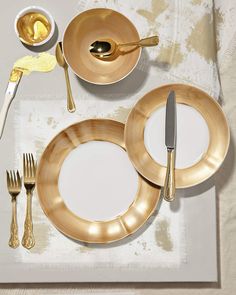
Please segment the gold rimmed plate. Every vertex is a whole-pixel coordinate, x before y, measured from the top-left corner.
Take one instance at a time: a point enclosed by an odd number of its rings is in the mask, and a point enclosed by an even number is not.
[[[95,41],[100,39],[109,38],[113,39],[117,44],[140,40],[139,35],[134,25],[123,15],[111,9],[99,8],[85,11],[78,15],[70,22],[65,31],[63,39],[63,49],[66,60],[77,76],[88,82],[103,85],[118,82],[128,75],[135,67],[140,57],[141,49],[137,48],[134,50],[127,49],[118,56],[113,59],[109,59],[105,61],[92,56],[89,50],[91,44]]]
[[[165,108],[167,96],[172,89],[176,92],[177,111],[177,139],[176,162],[175,178],[177,188],[184,188],[193,186],[199,184],[213,175],[221,165],[225,157],[228,150],[230,135],[228,124],[224,114],[219,104],[211,97],[200,89],[188,85],[180,84],[170,84],[154,89],[141,98],[131,111],[128,118],[125,129],[125,142],[128,155],[138,172],[151,182],[158,185],[163,186],[165,181],[166,169],[165,125]]]
[[[130,162],[125,150],[124,137],[124,124],[116,121],[103,119],[91,119],[74,124],[59,133],[47,146],[40,160],[37,173],[37,185],[38,195],[42,209],[57,229],[66,235],[74,239],[90,243],[107,243],[119,240],[133,233],[146,222],[155,209],[160,197],[160,188],[147,181],[138,174]],[[131,184],[124,187],[129,190],[127,197],[122,196],[120,185],[126,181]],[[84,208],[83,202],[87,199],[86,194],[90,197]],[[107,176],[102,176],[104,169],[108,169]],[[104,200],[104,194],[108,193],[108,198]],[[109,179],[110,173],[116,179]],[[137,182],[136,187],[132,186],[132,182]],[[108,159],[104,160],[104,153]],[[97,166],[93,165],[94,160]]]

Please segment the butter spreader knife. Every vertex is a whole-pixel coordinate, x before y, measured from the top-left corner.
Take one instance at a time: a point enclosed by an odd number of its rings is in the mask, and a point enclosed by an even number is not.
[[[164,198],[165,200],[170,202],[174,200],[175,196],[175,159],[176,137],[176,105],[175,92],[171,91],[168,96],[167,101],[166,107],[165,130],[165,144],[167,148],[167,168],[163,194],[164,194]]]
[[[14,68],[11,73],[5,94],[5,98],[0,112],[0,139],[1,139],[3,132],[7,115],[8,111],[9,108],[12,101],[15,96],[17,89],[23,73],[23,69],[19,68]]]

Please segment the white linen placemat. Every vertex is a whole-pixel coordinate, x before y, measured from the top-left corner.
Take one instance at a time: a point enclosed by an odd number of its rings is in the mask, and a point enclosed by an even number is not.
[[[97,246],[88,247],[83,243],[75,243],[55,231],[55,229],[46,222],[44,226],[46,230],[40,229],[42,224],[47,220],[38,205],[38,200],[34,197],[35,218],[36,222],[35,229],[35,234],[39,228],[41,233],[37,238],[38,243],[31,251],[31,256],[25,251],[21,251],[18,258],[20,262],[42,261],[42,257],[47,261],[53,263],[58,262],[59,257],[63,263],[79,263],[86,266],[89,262],[94,265],[103,263],[115,267],[121,266],[132,267],[140,265],[145,268],[155,268],[158,264],[162,267],[177,267],[186,260],[186,255],[185,238],[183,220],[183,203],[180,207],[178,214],[173,214],[168,203],[164,202],[156,219],[157,210],[144,228],[136,234],[132,235],[127,240],[115,243],[114,246]],[[57,102],[52,100],[48,101],[33,101],[22,101],[19,106],[18,113],[15,118],[17,125],[14,132],[22,139],[16,146],[17,163],[21,162],[21,156],[25,150],[35,153],[38,159],[42,153],[44,148],[54,135],[56,135],[60,130],[74,122],[74,118],[69,116],[65,116],[65,105],[64,101]],[[103,111],[99,113],[99,117],[107,117],[111,108],[115,108],[115,104],[108,104],[108,114],[107,111],[107,102],[103,102]],[[82,113],[87,113],[86,117],[97,117],[96,103],[94,100],[93,105],[94,114],[90,108],[89,115],[86,110]],[[24,212],[24,202],[20,202],[19,212]],[[51,110],[56,106],[57,104],[57,109],[52,116]],[[53,255],[55,248],[55,244],[59,254]],[[24,131],[27,124],[27,132]],[[91,185],[88,178],[88,185]]]

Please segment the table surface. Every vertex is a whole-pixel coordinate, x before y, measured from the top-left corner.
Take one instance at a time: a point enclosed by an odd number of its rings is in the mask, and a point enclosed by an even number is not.
[[[236,65],[236,52],[235,52],[231,63],[225,71],[221,73],[221,80],[223,95],[223,108],[229,121],[231,132],[231,141],[230,148],[221,173],[216,176],[216,183],[218,195],[219,217],[219,222],[218,226],[219,230],[220,249],[219,274],[219,283],[156,283],[108,284],[92,284],[94,283],[86,284],[22,284],[13,285],[9,284],[4,285],[0,285],[0,294],[67,294],[128,294],[201,294],[234,294],[236,287],[236,258],[235,254],[236,250],[236,225],[235,221],[236,213],[236,201],[235,196],[236,188],[235,157],[234,153],[235,149],[236,123],[235,115],[236,109],[234,94],[236,90],[236,75],[235,71]]]
[[[128,294],[141,294],[146,295],[157,294],[157,289],[159,294],[211,294],[218,295],[229,294],[234,294],[236,287],[236,254],[236,225],[235,221],[236,213],[236,200],[235,196],[236,190],[235,149],[236,125],[236,104],[234,94],[236,91],[236,52],[235,52],[230,65],[221,75],[221,79],[223,94],[223,108],[227,116],[231,130],[231,142],[229,152],[223,166],[224,173],[218,174],[216,183],[218,192],[219,220],[220,258],[220,274],[219,283],[157,283],[147,284],[143,283],[121,284],[91,284],[26,284],[22,284],[10,285],[12,284],[1,285],[0,293],[5,295],[10,294],[64,294]],[[221,190],[223,182],[225,184]]]

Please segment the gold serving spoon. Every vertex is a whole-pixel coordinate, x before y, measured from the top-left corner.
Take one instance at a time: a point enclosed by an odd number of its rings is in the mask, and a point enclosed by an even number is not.
[[[138,41],[126,43],[122,43],[118,44],[113,40],[109,38],[105,39],[98,40],[92,43],[89,48],[90,53],[94,56],[103,59],[105,59],[112,56],[116,53],[119,48],[124,47],[132,46],[141,47],[147,47],[154,46],[158,45],[159,41],[159,40],[158,36],[153,36],[151,37],[145,38]]]
[[[56,58],[59,65],[60,66],[64,68],[66,82],[67,88],[67,108],[69,112],[73,112],[77,109],[76,108],[72,94],[70,82],[68,72],[68,66],[65,60],[63,53],[62,46],[62,42],[58,42],[57,46],[56,47]]]

